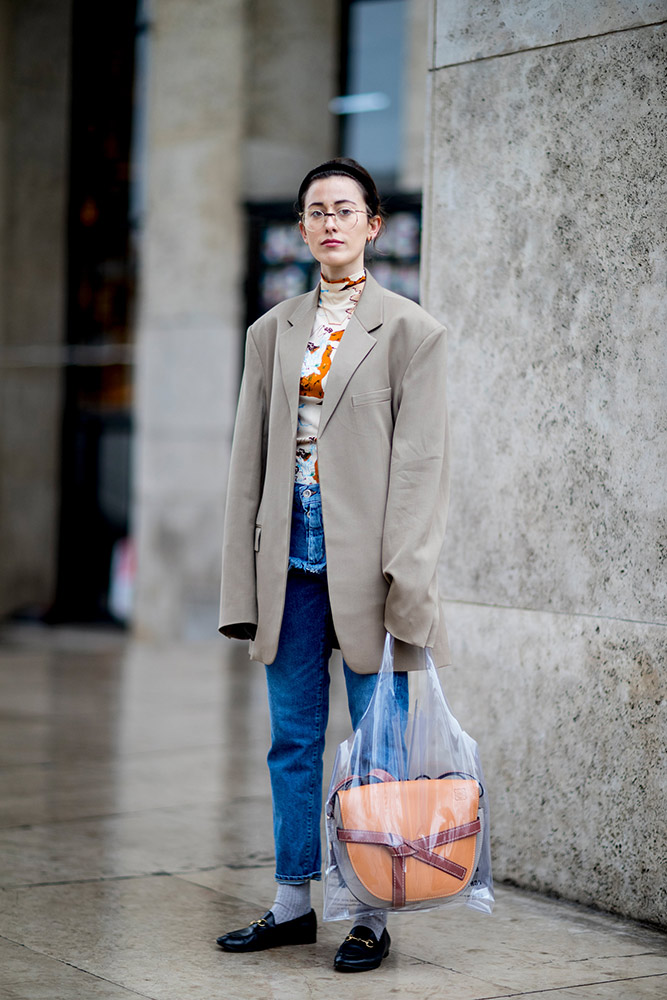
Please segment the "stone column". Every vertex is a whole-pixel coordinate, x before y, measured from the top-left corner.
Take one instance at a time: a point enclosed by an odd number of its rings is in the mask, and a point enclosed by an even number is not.
[[[337,94],[339,45],[337,30],[338,0],[252,0],[247,5],[249,11],[248,52],[244,92],[244,104],[246,111],[246,138],[244,149],[243,192],[250,200],[294,199],[301,179],[311,167],[335,154],[337,120],[328,109],[329,100]]]
[[[137,337],[137,428],[135,474],[135,530],[138,546],[138,573],[135,624],[138,635],[154,638],[216,634],[221,530],[228,457],[238,385],[242,339],[241,282],[243,249],[240,204],[240,171],[245,33],[243,0],[156,0],[151,11],[148,177],[148,210],[142,243],[141,300]]]
[[[60,477],[60,440],[66,276],[71,0],[4,0],[0,5],[0,267],[2,275],[0,310],[0,615],[29,606],[37,612],[46,609],[54,597]]]
[[[647,1],[625,6],[589,0],[550,5],[515,2],[461,4],[436,0],[434,14],[423,272],[425,306],[450,327],[450,391],[454,456],[451,514],[443,570],[456,665],[443,679],[455,710],[480,743],[491,796],[496,876],[644,920],[667,922],[659,885],[665,866],[664,812],[667,624],[665,471],[667,467],[665,261],[667,150],[664,98],[665,4]]]

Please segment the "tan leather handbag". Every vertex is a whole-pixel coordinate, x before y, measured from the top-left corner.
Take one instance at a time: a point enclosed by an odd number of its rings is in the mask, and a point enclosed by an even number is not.
[[[476,871],[483,840],[483,811],[478,807],[482,791],[479,782],[472,776],[456,772],[438,777],[399,781],[383,771],[374,771],[366,777],[372,782],[345,788],[359,778],[349,778],[335,789],[329,799],[329,814],[334,819],[336,840],[332,848],[345,883],[356,898],[367,906],[398,909],[415,904],[439,903],[452,898],[465,890]]]

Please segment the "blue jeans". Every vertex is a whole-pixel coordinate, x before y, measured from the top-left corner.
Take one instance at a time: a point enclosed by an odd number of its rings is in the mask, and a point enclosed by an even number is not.
[[[322,807],[323,755],[329,708],[329,662],[335,638],[327,585],[325,552],[319,486],[295,487],[290,550],[290,563],[281,631],[276,659],[266,667],[271,725],[271,747],[268,758],[272,789],[277,881],[287,883],[321,878],[320,824]],[[357,727],[372,697],[377,674],[357,674],[343,663],[352,728]],[[407,674],[395,674],[395,691],[402,710],[407,712],[408,693]]]

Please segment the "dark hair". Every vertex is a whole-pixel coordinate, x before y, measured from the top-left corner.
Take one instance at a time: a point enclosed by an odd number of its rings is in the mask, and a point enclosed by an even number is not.
[[[373,179],[367,170],[354,159],[341,157],[329,160],[310,170],[303,179],[299,188],[296,205],[297,213],[301,214],[304,209],[304,200],[308,189],[315,180],[333,176],[348,176],[357,182],[362,188],[369,217],[380,216],[384,229],[384,216],[378,191]]]

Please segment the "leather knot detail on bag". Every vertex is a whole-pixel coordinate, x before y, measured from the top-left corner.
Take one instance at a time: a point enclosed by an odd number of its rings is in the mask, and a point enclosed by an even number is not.
[[[406,902],[406,869],[405,860],[409,857],[413,857],[422,862],[463,881],[468,873],[466,868],[434,853],[433,848],[478,834],[481,830],[480,819],[457,827],[441,831],[437,834],[412,840],[408,840],[391,833],[380,833],[369,831],[337,829],[338,840],[348,843],[371,844],[387,847],[392,855],[392,907],[404,907]]]
[[[418,902],[443,900],[460,894],[469,884],[477,867],[483,832],[479,800],[482,790],[478,780],[458,772],[431,779],[396,780],[386,772],[375,770],[367,776],[372,782],[349,788],[344,786],[362,779],[352,775],[335,788],[329,800],[328,814],[332,822],[336,856],[348,888],[358,900],[370,906],[389,906],[397,910]]]

